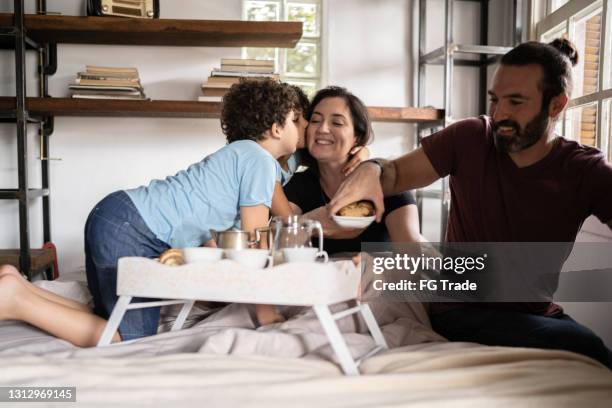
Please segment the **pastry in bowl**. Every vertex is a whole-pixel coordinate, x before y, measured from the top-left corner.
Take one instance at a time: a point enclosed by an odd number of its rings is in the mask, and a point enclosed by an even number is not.
[[[350,217],[367,217],[375,215],[375,208],[372,202],[366,200],[362,200],[350,204],[342,208],[338,211],[337,215],[341,216]]]
[[[334,221],[340,226],[344,228],[355,228],[360,229],[368,227],[375,219],[375,208],[372,201],[362,200],[351,204],[350,204],[340,209],[337,214],[333,216]]]

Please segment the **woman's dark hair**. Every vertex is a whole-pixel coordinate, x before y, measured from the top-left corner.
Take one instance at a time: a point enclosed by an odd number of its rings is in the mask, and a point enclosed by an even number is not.
[[[369,117],[368,110],[362,101],[343,87],[334,86],[330,86],[318,91],[313,99],[307,112],[306,118],[309,122],[315,108],[323,99],[337,97],[342,98],[346,103],[351,113],[357,145],[364,146],[371,142],[374,135]]]
[[[572,88],[572,66],[576,65],[578,61],[578,52],[575,46],[568,40],[564,38],[558,38],[547,44],[538,42],[526,42],[521,44],[514,48],[503,56],[500,61],[502,65],[520,66],[532,64],[537,64],[541,66],[543,71],[543,76],[539,86],[543,95],[542,104],[542,111],[547,109],[553,97],[563,93],[570,95]]]
[[[221,114],[221,127],[229,144],[238,140],[261,140],[265,132],[270,129],[274,123],[284,126],[286,117],[290,111],[301,111],[301,103],[297,93],[293,86],[288,84],[268,79],[263,80],[244,80],[232,86],[223,98],[223,106]]]
[[[310,103],[308,97],[300,87],[296,85],[291,85],[294,89],[297,95],[300,109],[300,114],[304,116],[305,117],[306,116],[310,106]]]

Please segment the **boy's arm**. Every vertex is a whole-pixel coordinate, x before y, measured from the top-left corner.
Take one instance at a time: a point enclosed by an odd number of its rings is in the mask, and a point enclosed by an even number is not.
[[[268,223],[269,213],[269,209],[266,205],[260,204],[259,205],[249,206],[240,206],[241,228],[242,230],[247,231],[252,234],[253,239],[254,237],[255,229],[260,228],[267,227]]]
[[[345,176],[353,172],[361,162],[368,160],[370,157],[370,153],[369,149],[365,146],[356,146],[349,152],[353,157],[349,161],[343,168],[342,171]]]
[[[286,196],[280,183],[276,181],[272,200],[272,204],[271,211],[274,216],[281,216],[285,217],[291,215],[295,213],[292,209],[291,205]]]

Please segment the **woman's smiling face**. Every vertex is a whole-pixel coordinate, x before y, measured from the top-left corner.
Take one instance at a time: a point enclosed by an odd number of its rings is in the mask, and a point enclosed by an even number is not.
[[[314,107],[307,130],[307,146],[310,153],[317,161],[326,162],[334,162],[343,163],[348,160],[350,150],[355,146],[356,142],[351,112],[347,104],[343,98],[339,97],[330,97],[322,100]]]

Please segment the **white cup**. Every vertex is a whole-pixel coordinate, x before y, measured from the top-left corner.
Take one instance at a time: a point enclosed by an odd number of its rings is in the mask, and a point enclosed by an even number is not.
[[[222,258],[223,252],[222,248],[205,247],[190,247],[188,248],[183,248],[183,254],[185,263],[204,262],[214,262],[218,261]]]
[[[256,269],[263,269],[267,264],[272,265],[272,258],[268,249],[226,249],[225,251],[226,257],[239,263],[244,266]]]
[[[328,262],[328,255],[325,250],[320,252],[318,248],[304,247],[300,247],[298,248],[286,248],[282,249],[283,255],[285,262],[315,262],[316,258],[322,257],[324,262]]]

